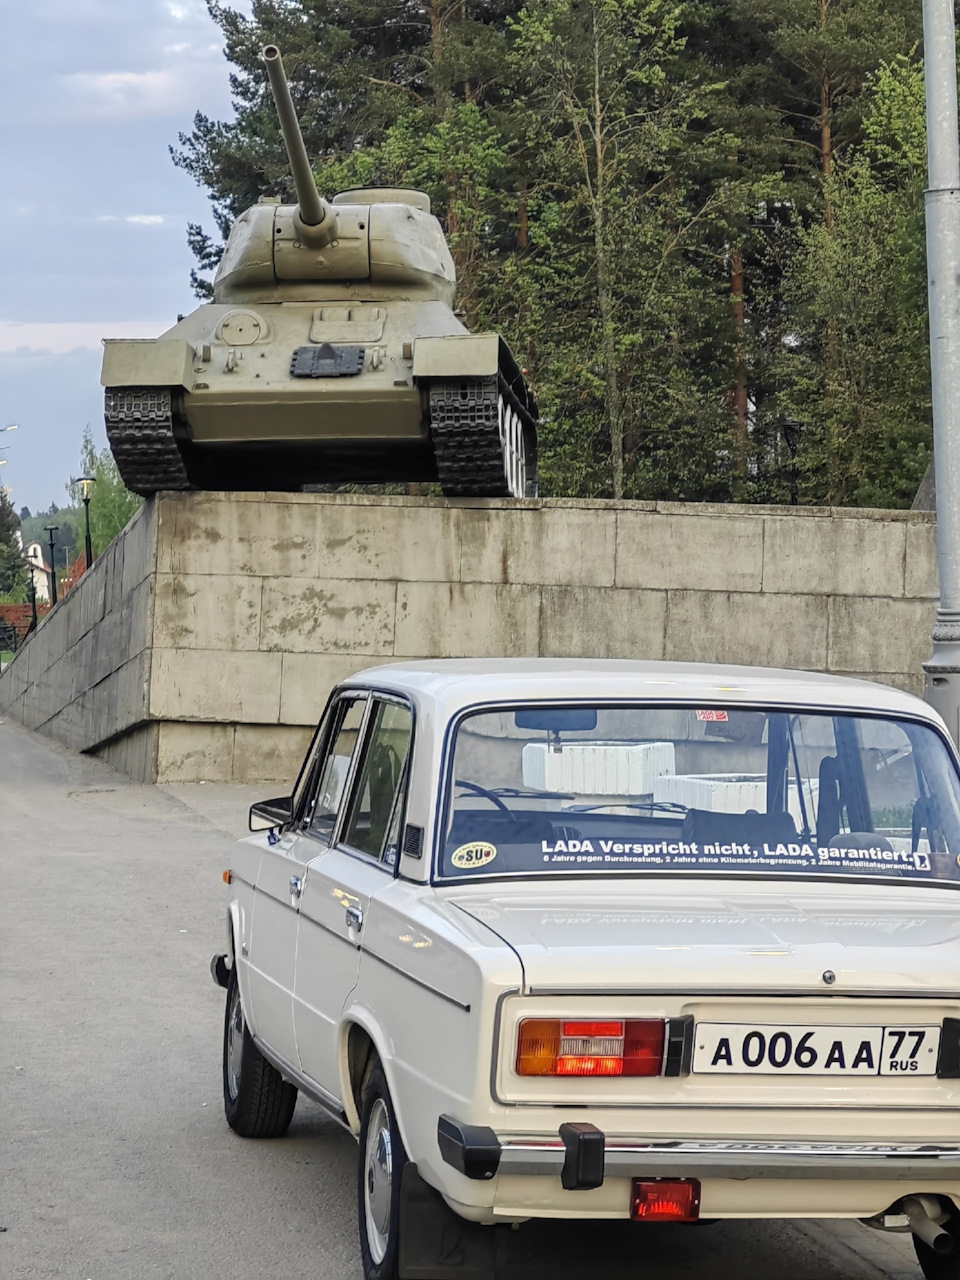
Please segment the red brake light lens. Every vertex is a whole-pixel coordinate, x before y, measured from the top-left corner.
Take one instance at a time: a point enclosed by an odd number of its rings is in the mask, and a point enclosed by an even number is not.
[[[521,1076],[581,1076],[604,1077],[627,1076],[659,1076],[662,1068],[666,1023],[661,1019],[633,1020],[587,1020],[525,1019],[520,1024],[516,1071]]]
[[[693,1222],[699,1220],[701,1187],[697,1179],[653,1180],[633,1179],[631,1189],[631,1218],[637,1221],[654,1222]]]

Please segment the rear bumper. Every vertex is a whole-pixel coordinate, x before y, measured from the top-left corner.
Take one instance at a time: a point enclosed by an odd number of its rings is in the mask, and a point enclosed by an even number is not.
[[[444,1162],[470,1179],[488,1180],[497,1175],[560,1178],[565,1190],[590,1190],[602,1186],[605,1179],[658,1178],[814,1180],[827,1181],[847,1180],[913,1182],[960,1181],[960,1144],[827,1144],[685,1141],[644,1143],[610,1140],[593,1125],[562,1125],[556,1139],[500,1139],[492,1129],[461,1124],[448,1115],[439,1117],[438,1140]]]

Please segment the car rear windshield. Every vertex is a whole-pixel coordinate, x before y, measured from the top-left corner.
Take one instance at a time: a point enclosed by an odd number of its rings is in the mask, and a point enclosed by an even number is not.
[[[448,782],[440,873],[442,877],[529,876],[537,873],[803,875],[960,885],[960,781],[946,744],[931,727],[910,720],[804,710],[582,705],[567,707],[516,706],[467,714],[456,727]]]

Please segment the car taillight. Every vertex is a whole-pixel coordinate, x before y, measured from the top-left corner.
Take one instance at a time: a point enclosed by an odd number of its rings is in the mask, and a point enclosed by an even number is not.
[[[662,1019],[628,1020],[589,1020],[525,1019],[520,1023],[516,1071],[521,1076],[627,1076],[660,1076],[664,1052],[665,1024]]]
[[[653,1180],[634,1179],[632,1183],[630,1216],[633,1220],[651,1222],[693,1222],[699,1219],[701,1190],[699,1181],[695,1179]]]

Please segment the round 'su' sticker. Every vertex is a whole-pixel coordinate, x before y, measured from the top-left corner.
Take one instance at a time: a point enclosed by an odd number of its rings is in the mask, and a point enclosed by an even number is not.
[[[453,866],[459,869],[470,870],[481,868],[492,862],[497,857],[497,847],[488,842],[472,842],[458,847],[451,855],[450,861]]]

